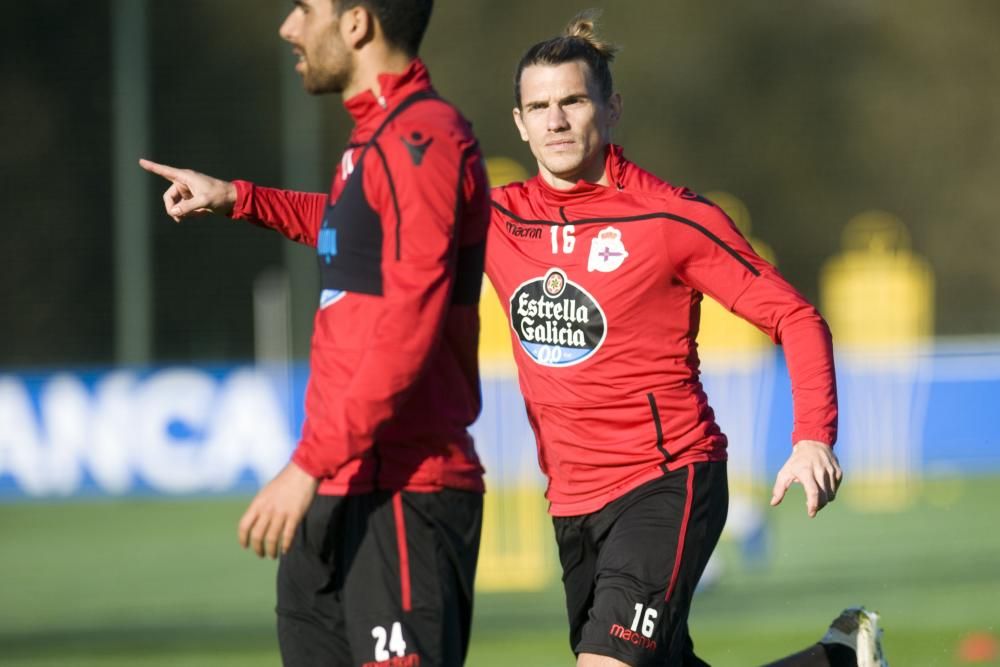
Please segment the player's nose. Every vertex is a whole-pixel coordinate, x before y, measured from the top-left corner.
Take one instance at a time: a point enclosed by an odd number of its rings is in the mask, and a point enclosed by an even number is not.
[[[286,41],[294,44],[296,32],[297,14],[298,9],[294,8],[288,15],[279,27],[279,36]]]
[[[547,123],[547,127],[549,131],[561,131],[569,128],[568,118],[564,110],[557,104],[553,104],[548,108]]]

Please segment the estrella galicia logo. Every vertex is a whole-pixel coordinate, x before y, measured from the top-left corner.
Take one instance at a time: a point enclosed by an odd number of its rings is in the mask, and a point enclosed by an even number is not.
[[[535,362],[545,366],[556,367],[570,366],[584,361],[598,350],[606,337],[607,327],[604,312],[594,298],[580,286],[569,280],[562,269],[552,268],[542,277],[537,277],[522,283],[510,298],[510,323],[523,349]]]
[[[317,241],[317,254],[323,259],[326,264],[330,264],[333,257],[337,255],[337,249],[336,228],[332,228],[328,227],[328,220],[324,220],[320,229]]]

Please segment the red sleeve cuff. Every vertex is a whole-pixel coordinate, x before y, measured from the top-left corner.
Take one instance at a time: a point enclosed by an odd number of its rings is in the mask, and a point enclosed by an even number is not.
[[[311,476],[317,479],[321,479],[327,476],[325,469],[315,458],[309,450],[300,444],[293,454],[292,461]]]
[[[827,445],[833,447],[836,440],[836,433],[831,431],[823,430],[814,432],[806,431],[797,431],[793,432],[792,437],[793,446],[799,442],[806,440],[817,441]]]
[[[244,220],[251,217],[253,201],[254,184],[250,182],[242,180],[234,180],[233,183],[237,191],[237,196],[231,213],[229,217],[235,220]]]

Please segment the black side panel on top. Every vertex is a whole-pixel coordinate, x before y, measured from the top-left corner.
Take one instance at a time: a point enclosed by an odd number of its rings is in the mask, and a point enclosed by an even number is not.
[[[393,182],[384,156],[375,141],[389,123],[412,104],[428,99],[436,99],[436,95],[430,91],[420,91],[409,96],[390,112],[360,151],[355,167],[336,204],[327,204],[317,244],[317,250],[322,290],[336,290],[382,296],[383,292],[382,261],[383,230],[380,216],[372,209],[365,196],[363,170],[368,148],[374,145],[384,164],[393,200],[398,227],[400,213]],[[396,258],[399,259],[398,232]]]
[[[455,283],[452,296],[452,303],[459,305],[478,305],[481,293],[486,244],[485,240],[477,244],[459,248],[457,260]]]
[[[380,218],[366,200],[363,188],[363,163],[359,160],[336,204],[327,206],[320,232],[320,238],[317,247],[322,290],[337,290],[374,295],[383,295],[383,283],[381,267],[382,259],[383,231]]]
[[[458,247],[457,252],[455,282],[452,295],[452,303],[458,305],[475,305],[479,303],[481,292],[485,258],[486,242],[485,236],[480,243]],[[484,230],[489,224],[489,208],[483,208],[481,214],[486,219],[480,221],[466,220],[467,211],[463,191],[463,185],[466,174],[466,166],[469,160],[474,158],[482,164],[478,143],[465,149],[460,160],[455,198],[454,243],[460,243],[464,225],[474,225],[479,222]]]

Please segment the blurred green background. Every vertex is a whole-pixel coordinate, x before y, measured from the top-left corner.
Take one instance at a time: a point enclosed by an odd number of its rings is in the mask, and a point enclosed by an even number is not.
[[[278,665],[273,623],[274,564],[238,551],[234,528],[245,501],[148,501],[64,505],[26,504],[1,508],[3,539],[0,543],[0,663],[7,666]],[[928,481],[910,510],[889,516],[855,510],[848,485],[838,502],[811,520],[805,516],[803,495],[795,489],[782,507],[770,511],[772,557],[755,567],[741,566],[732,543],[723,543],[720,552],[726,572],[715,584],[697,594],[690,626],[700,655],[715,666],[732,667],[760,664],[817,641],[840,608],[864,602],[882,612],[887,654],[893,666],[930,667],[1000,664],[996,658],[974,661],[970,639],[977,633],[996,633],[999,590],[1000,536],[993,516],[1000,501],[1000,477]],[[469,665],[473,667],[552,667],[573,664],[565,628],[561,589],[556,581],[546,590],[522,593],[481,593],[477,596]]]

